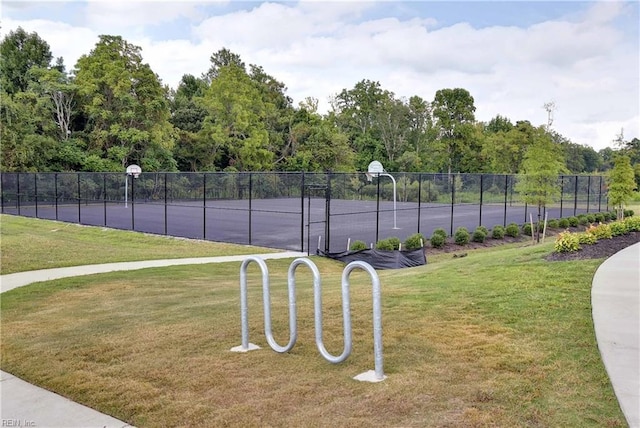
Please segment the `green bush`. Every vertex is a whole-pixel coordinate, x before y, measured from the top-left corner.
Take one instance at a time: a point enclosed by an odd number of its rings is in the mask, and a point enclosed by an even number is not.
[[[564,228],[565,229],[571,226],[568,219],[566,218],[561,218],[558,222],[560,228]]]
[[[510,223],[506,228],[504,233],[508,236],[514,237],[514,238],[519,236],[520,232],[520,230],[519,226],[515,223]]]
[[[484,232],[487,237],[489,234],[489,230],[484,226],[479,226],[475,229],[478,230],[480,230]]]
[[[455,232],[454,237],[454,242],[459,245],[465,245],[469,243],[470,239],[470,234],[468,230],[464,227],[458,227]]]
[[[355,240],[357,241],[352,242],[350,246],[350,251],[360,251],[368,248],[366,243],[365,242],[360,240]]]
[[[562,253],[569,252],[573,252],[577,251],[581,249],[579,241],[579,237],[575,234],[570,232],[561,232],[558,236],[554,245],[554,252]]]
[[[441,234],[437,233],[434,232],[430,239],[431,246],[434,248],[443,248],[446,242],[446,237]]]
[[[586,216],[588,223],[593,223],[597,221],[601,223],[604,219],[602,215],[600,215],[600,220],[596,220],[596,215],[594,214],[587,214]]]
[[[609,219],[614,221],[617,220],[617,213],[615,211],[611,211],[607,214],[609,214]]]
[[[524,223],[522,227],[522,232],[523,234],[528,236],[532,236],[532,227],[530,223]]]
[[[579,226],[580,225],[585,226],[589,224],[590,223],[586,214],[581,214],[577,216]]]
[[[613,236],[619,236],[628,233],[628,229],[627,224],[623,221],[617,221],[609,224],[612,235]]]
[[[603,239],[609,239],[613,237],[611,228],[609,224],[601,223],[597,225],[592,225],[588,228],[587,228],[586,232],[594,235],[598,240]]]
[[[556,229],[560,227],[559,224],[559,220],[557,219],[552,219],[548,221],[547,225],[549,228]]]
[[[426,240],[423,234],[419,233],[415,233],[407,238],[404,245],[404,249],[409,250],[413,250],[418,249],[423,247],[424,243]]]
[[[628,232],[639,232],[640,230],[640,217],[632,216],[634,217],[628,217],[623,220]]]
[[[397,250],[400,248],[401,240],[397,237],[390,237],[386,239],[393,245],[393,249],[396,250]]]
[[[501,225],[497,225],[493,227],[492,232],[492,238],[495,239],[503,239],[505,235],[505,228]]]
[[[378,250],[388,251],[392,251],[396,248],[394,248],[394,243],[390,238],[386,238],[378,241],[375,248]]]
[[[634,216],[634,211],[630,209],[626,210],[624,210],[623,213],[624,213],[624,217],[630,217]]]
[[[594,223],[595,222],[600,223],[604,222],[608,220],[608,215],[606,219],[603,213],[595,213],[597,214],[593,215],[593,221],[590,221],[590,223]]]
[[[436,228],[435,230],[434,228],[433,234],[436,235],[436,234],[441,235],[444,239],[445,237],[445,240],[448,235],[448,233],[442,228]]]
[[[487,236],[486,228],[481,227],[477,227],[479,228],[476,228],[472,236],[472,240],[473,242],[484,243]]]
[[[572,227],[577,227],[579,224],[579,219],[577,218],[578,217],[572,216],[568,218],[569,224]]]
[[[594,245],[597,241],[597,240],[596,236],[591,233],[586,232],[583,232],[575,234],[578,238],[579,244]]]

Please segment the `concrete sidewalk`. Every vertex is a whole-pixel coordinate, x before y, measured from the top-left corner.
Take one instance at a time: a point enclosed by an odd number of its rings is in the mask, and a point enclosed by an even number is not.
[[[8,373],[0,371],[0,416],[2,427],[67,428],[116,428],[131,427],[126,423],[49,391],[26,382]],[[240,262],[250,255],[232,256],[142,261],[71,267],[24,272],[0,276],[0,288],[2,292],[37,282],[69,277],[108,272],[180,265],[233,262]],[[307,253],[293,252],[279,252],[280,253],[257,254],[264,259],[273,259],[305,257]]]
[[[596,337],[601,356],[619,403],[630,427],[640,428],[640,243],[620,251],[600,265],[593,278],[592,293],[592,311]]]

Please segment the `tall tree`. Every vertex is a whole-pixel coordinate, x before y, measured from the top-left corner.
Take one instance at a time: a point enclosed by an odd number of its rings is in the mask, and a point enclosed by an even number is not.
[[[175,166],[171,151],[174,141],[174,130],[169,121],[170,114],[167,88],[163,87],[158,77],[151,69],[149,65],[142,62],[141,48],[129,43],[119,36],[101,35],[95,48],[87,55],[83,55],[77,62],[75,82],[84,112],[89,120],[86,129],[89,139],[89,149],[95,151],[95,155],[106,161],[99,167],[108,170],[120,171],[129,163],[139,163],[146,171],[163,170],[173,170]]]
[[[434,121],[438,132],[438,143],[436,147],[436,153],[444,163],[444,166],[448,172],[468,172],[461,169],[464,157],[473,154],[472,148],[468,146],[472,136],[475,119],[475,112],[474,99],[467,90],[460,88],[453,89],[442,89],[437,91],[432,105]]]
[[[252,81],[243,68],[235,64],[220,67],[217,75],[200,101],[208,113],[199,135],[207,144],[206,156],[220,167],[226,167],[241,171],[260,170],[271,170],[273,166],[273,153],[269,151],[269,134],[264,123],[268,113],[260,91]]]
[[[0,85],[7,94],[12,95],[17,93],[26,91],[29,85],[29,70],[33,67],[48,68],[53,58],[48,42],[39,37],[36,32],[28,33],[19,26],[15,31],[10,31],[0,44]]]
[[[171,116],[170,121],[177,131],[177,141],[173,150],[173,154],[179,170],[199,171],[203,165],[213,165],[213,161],[209,162],[203,155],[206,151],[206,142],[200,141],[199,134],[202,128],[207,113],[206,109],[196,101],[203,96],[209,86],[204,79],[197,78],[192,75],[186,74],[182,78],[172,98],[171,107]]]
[[[633,167],[631,165],[630,158],[623,154],[618,154],[614,159],[614,165],[607,178],[608,188],[608,196],[609,202],[616,208],[618,220],[624,218],[624,208],[631,198],[636,187]]]
[[[538,132],[533,143],[527,150],[521,168],[521,176],[516,184],[516,189],[520,194],[525,202],[538,207],[538,219],[535,233],[537,242],[540,241],[542,210],[548,205],[553,202],[560,192],[560,183],[557,177],[566,170],[561,148],[553,142],[543,128],[538,128]]]

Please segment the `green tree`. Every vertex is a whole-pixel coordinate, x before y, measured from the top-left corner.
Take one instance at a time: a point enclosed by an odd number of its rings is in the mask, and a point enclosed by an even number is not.
[[[173,154],[179,170],[198,171],[205,165],[209,165],[209,168],[213,168],[214,161],[206,158],[206,142],[200,140],[199,134],[207,114],[207,110],[196,101],[206,93],[208,85],[204,79],[198,78],[188,74],[183,76],[172,98],[171,107],[171,116],[170,121],[177,131],[177,140],[173,150]]]
[[[465,157],[475,154],[470,144],[471,139],[474,131],[475,113],[474,99],[467,90],[459,88],[453,89],[442,89],[437,91],[432,106],[432,112],[438,134],[437,144],[434,148],[434,153],[440,160],[442,166],[449,174],[453,172],[465,172],[462,167]]]
[[[624,218],[624,210],[625,206],[631,198],[636,187],[634,171],[628,156],[619,153],[614,159],[614,166],[607,176],[608,192],[609,202],[616,208],[618,220]]]
[[[140,164],[145,171],[170,170],[176,169],[171,152],[175,139],[174,130],[169,121],[170,114],[167,88],[163,87],[158,77],[151,69],[149,65],[142,62],[141,49],[118,36],[101,35],[95,48],[87,55],[83,55],[77,62],[75,74],[75,82],[83,111],[88,121],[85,131],[87,133],[90,153],[105,161],[100,168],[119,172],[128,164],[133,163]]]
[[[264,123],[268,112],[260,91],[252,81],[243,68],[235,64],[220,67],[216,77],[212,80],[211,85],[199,101],[208,113],[199,136],[206,146],[204,154],[207,158],[218,162],[218,166],[242,171],[269,170],[273,168],[274,155],[269,149],[269,134]]]
[[[538,207],[536,234],[536,241],[540,241],[542,209],[553,202],[560,192],[559,175],[566,171],[565,165],[561,148],[553,142],[542,126],[538,131],[533,143],[527,150],[520,171],[521,175],[516,185],[516,189],[520,194],[525,202]]]
[[[25,92],[29,85],[30,79],[29,70],[33,67],[47,68],[49,67],[53,57],[48,43],[42,39],[34,32],[28,33],[19,26],[15,31],[10,31],[0,44],[0,85],[8,95],[13,95],[19,92]]]

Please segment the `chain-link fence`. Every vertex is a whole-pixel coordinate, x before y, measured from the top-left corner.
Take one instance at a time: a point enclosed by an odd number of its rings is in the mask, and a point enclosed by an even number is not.
[[[382,174],[369,180],[364,173],[234,173],[213,172],[209,173],[143,173],[138,177],[115,173],[1,173],[1,212],[11,214],[173,236],[314,252],[318,248],[332,252],[345,250],[350,242],[361,240],[371,245],[381,239],[394,236],[402,240],[418,231],[428,237],[437,228],[443,228],[452,235],[457,227],[464,226],[471,230],[480,225],[490,228],[515,222],[521,224],[537,217],[537,207],[528,207],[515,187],[519,177],[515,175],[407,173]],[[549,218],[561,218],[591,212],[607,211],[606,183],[602,176],[574,176],[559,176],[557,201],[545,208]]]

